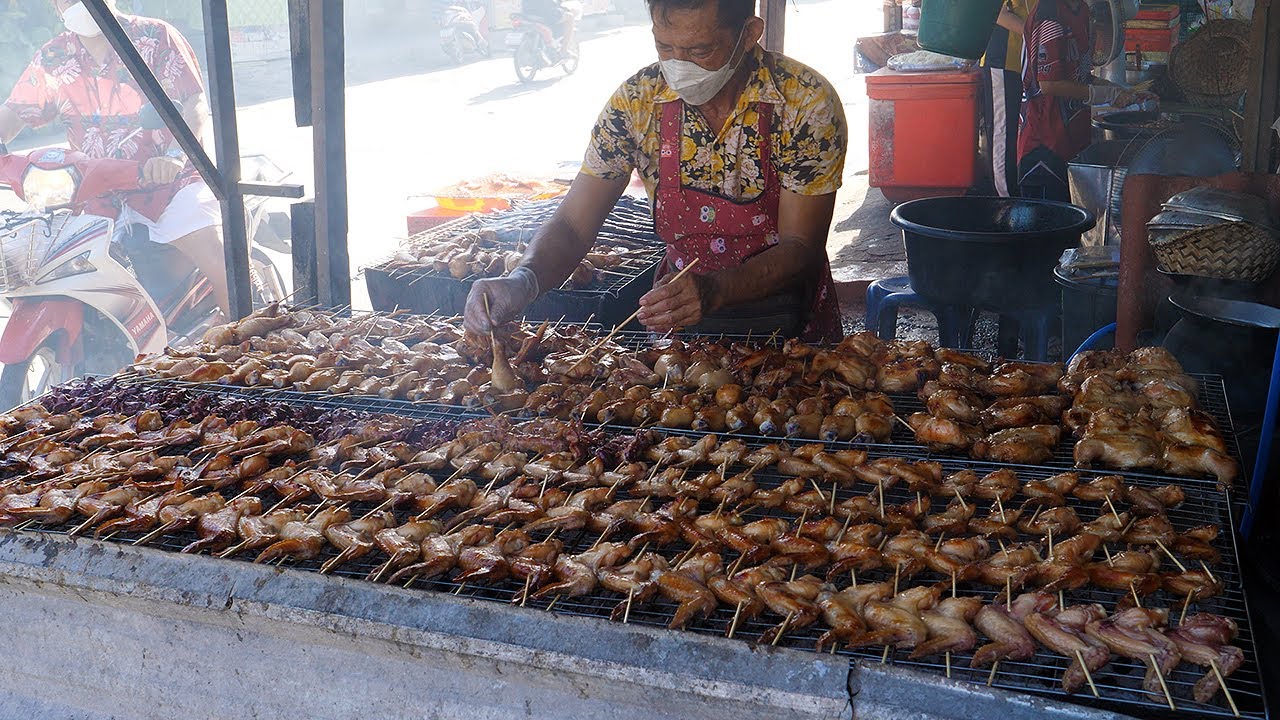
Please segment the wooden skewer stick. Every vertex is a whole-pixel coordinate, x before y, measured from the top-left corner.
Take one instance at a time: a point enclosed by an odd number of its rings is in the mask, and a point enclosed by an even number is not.
[[[1215,584],[1218,583],[1216,578],[1205,562],[1206,561],[1201,560],[1200,563],[1202,567],[1205,572]]]
[[[1177,709],[1166,683],[1165,679],[1159,668],[1154,653],[1149,654],[1152,669],[1158,679],[1165,696],[1170,709],[1176,711]]]
[[[1110,494],[1104,496],[1106,503],[1116,519],[1117,523],[1121,523],[1122,521],[1111,499]]]
[[[161,525],[151,532],[133,541],[130,545],[138,545],[149,541],[167,532],[174,527],[177,523],[170,522]]]
[[[1086,664],[1081,649],[1075,651],[1077,659],[1080,664],[1091,690],[1091,691],[1095,698],[1099,698],[1100,696],[1089,669]]]
[[[881,664],[887,664],[890,648],[888,645],[884,645],[884,650],[882,655]]]
[[[1188,593],[1182,609],[1179,621],[1180,626],[1184,622],[1191,602],[1194,596],[1195,590],[1193,587]]]
[[[958,487],[953,487],[954,492],[957,498],[961,503],[963,510],[967,512],[968,508],[967,503],[961,493]],[[1003,522],[1003,515],[1002,520]]]
[[[951,677],[951,652],[946,650],[944,657],[945,657],[946,676],[949,680]]]
[[[634,312],[623,321],[615,326],[613,330],[602,340],[586,352],[580,360],[575,363],[575,367],[588,359],[611,340],[617,333],[620,329],[628,324],[638,316],[642,308],[638,308]],[[668,284],[672,283],[678,280],[686,273],[699,263],[700,258],[695,258],[671,279]]]
[[[885,520],[884,499],[884,494],[883,481],[877,484],[879,496],[879,502],[878,504],[880,519]]]
[[[626,624],[629,622],[629,618],[634,596],[634,586],[628,590],[628,595],[624,612],[623,623]]]
[[[793,613],[789,613],[775,633],[771,642],[771,646],[776,646],[778,642],[785,633],[793,617]]]
[[[1210,658],[1210,665],[1219,682],[1220,687],[1230,706],[1233,713],[1236,717],[1240,717],[1241,714],[1226,684],[1225,679],[1215,659]]]
[[[851,583],[851,587],[856,588],[857,586],[856,569],[851,567],[850,571]]]
[[[1180,570],[1181,572],[1186,573],[1187,569],[1183,563],[1176,557],[1172,553],[1163,543],[1159,538],[1155,538],[1155,541],[1161,550],[1165,552],[1168,556]]]
[[[1142,603],[1136,591],[1135,583],[1131,581],[1129,588],[1135,600],[1136,606],[1140,608],[1142,607]]]
[[[1012,595],[1011,580],[1011,576],[1006,575],[1006,606],[1007,611],[1011,612],[1011,601]]]
[[[995,501],[1000,513],[1000,518],[1002,523],[1007,523],[1006,515],[1005,514],[1005,510],[999,496],[997,494],[995,497]]]
[[[1048,559],[1052,562],[1054,558],[1053,537],[1053,532],[1052,527],[1048,528],[1047,539]]]
[[[835,541],[838,545],[842,541],[843,537],[846,533],[850,525],[853,515],[851,512],[846,517],[845,521],[840,532]]]
[[[744,601],[739,601],[736,607],[735,612],[727,632],[727,639],[733,639],[740,617],[741,611],[744,605]]]
[[[836,508],[837,494],[837,490],[838,484],[833,481],[833,486],[830,498],[829,516],[834,517]]]
[[[998,670],[999,662],[998,660],[997,662],[993,663],[992,668],[987,681],[987,686],[992,686],[995,677]]]

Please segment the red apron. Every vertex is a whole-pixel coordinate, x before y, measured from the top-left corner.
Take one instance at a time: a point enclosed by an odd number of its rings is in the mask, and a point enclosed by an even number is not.
[[[702,275],[737,266],[778,243],[778,215],[781,187],[771,159],[771,124],[773,105],[760,103],[758,128],[761,137],[760,162],[765,182],[764,193],[754,201],[736,202],[722,196],[681,187],[681,163],[683,101],[672,101],[663,105],[658,182],[654,213],[657,233],[667,245],[666,257],[656,277],[679,270],[696,257],[699,261],[693,272]],[[834,285],[824,250],[823,266],[817,282],[808,284],[809,306],[803,314],[802,339],[808,342],[838,342],[843,334]]]

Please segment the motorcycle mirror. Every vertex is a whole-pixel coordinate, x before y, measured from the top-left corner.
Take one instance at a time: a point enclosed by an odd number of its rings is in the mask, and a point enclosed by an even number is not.
[[[139,111],[139,118],[142,129],[147,130],[163,130],[167,127],[163,119],[152,103],[146,103]],[[183,104],[179,101],[175,99],[171,99],[180,114],[183,110]]]

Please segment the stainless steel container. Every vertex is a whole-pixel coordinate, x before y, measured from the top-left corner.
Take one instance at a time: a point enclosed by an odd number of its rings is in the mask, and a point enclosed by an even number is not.
[[[1131,142],[1112,140],[1094,143],[1068,164],[1070,190],[1073,204],[1088,210],[1097,218],[1097,224],[1083,234],[1081,242],[1082,246],[1120,245],[1120,209],[1122,188],[1128,171],[1122,159]]]

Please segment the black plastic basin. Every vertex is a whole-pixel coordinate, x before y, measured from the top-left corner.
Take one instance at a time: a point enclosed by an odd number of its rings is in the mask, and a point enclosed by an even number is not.
[[[1054,305],[1060,300],[1052,274],[1064,249],[1078,246],[1082,234],[1094,226],[1096,218],[1087,210],[1070,204],[1049,201],[987,197],[937,197],[904,203],[893,210],[890,221],[902,229],[908,263],[908,273],[913,291],[929,302],[942,305],[964,305],[1001,313]]]

